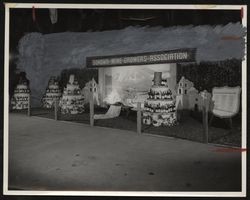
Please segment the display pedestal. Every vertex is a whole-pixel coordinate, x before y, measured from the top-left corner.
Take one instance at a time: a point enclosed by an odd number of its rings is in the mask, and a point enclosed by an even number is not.
[[[52,76],[49,81],[47,86],[46,91],[42,99],[42,107],[44,108],[48,108],[50,109],[54,107],[54,103],[59,100],[61,96],[61,92],[60,90],[58,80],[57,82],[56,77]]]
[[[60,105],[62,115],[63,114],[79,114],[84,112],[84,98],[82,94],[77,80],[76,80],[74,75],[70,75],[69,82],[63,92],[62,98],[60,100],[59,107]]]
[[[175,101],[173,98],[172,92],[169,88],[167,82],[167,80],[162,80],[161,75],[162,77],[162,72],[156,72],[155,71],[154,76],[153,84],[149,91],[147,100],[145,101],[143,113],[143,124],[156,126],[171,126],[175,125],[177,121],[176,116],[176,110]]]
[[[29,101],[30,89],[29,89],[27,81],[24,81],[20,80],[18,85],[16,87],[14,91],[14,93],[12,97],[10,102],[11,110],[19,110],[28,109],[29,105]]]

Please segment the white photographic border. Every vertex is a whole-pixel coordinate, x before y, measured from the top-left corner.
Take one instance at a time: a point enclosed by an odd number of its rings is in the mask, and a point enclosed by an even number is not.
[[[247,178],[246,174],[247,170],[247,164],[246,160],[247,156],[247,151],[242,151],[241,155],[242,155],[242,192],[166,192],[144,192],[130,191],[126,192],[120,191],[35,191],[13,190],[8,190],[8,167],[9,121],[9,48],[9,19],[10,9],[29,8],[46,8],[69,9],[152,9],[175,9],[192,10],[196,9],[203,10],[239,10],[243,9],[242,26],[247,27],[247,5],[194,5],[172,4],[151,4],[153,5],[145,4],[62,4],[34,3],[5,3],[5,28],[4,71],[4,134],[3,177],[3,195],[50,195],[85,196],[148,196],[155,197],[159,196],[166,197],[170,196],[183,197],[205,197],[203,196],[212,197],[242,197],[246,196],[247,186],[246,184]],[[245,37],[245,58],[242,62],[242,144],[241,149],[247,149],[247,131],[246,127],[247,123],[246,119],[247,117],[247,104],[246,106],[247,98],[247,51],[246,47],[247,41],[247,37]]]

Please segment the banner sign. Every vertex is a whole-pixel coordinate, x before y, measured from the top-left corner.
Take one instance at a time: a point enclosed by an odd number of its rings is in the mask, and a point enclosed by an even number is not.
[[[136,65],[156,64],[165,63],[175,63],[190,62],[194,62],[195,60],[196,53],[196,49],[192,48],[193,49],[177,49],[168,51],[152,52],[133,54],[119,55],[109,56],[105,56],[87,57],[86,60],[86,65],[88,68],[109,67],[121,66]]]

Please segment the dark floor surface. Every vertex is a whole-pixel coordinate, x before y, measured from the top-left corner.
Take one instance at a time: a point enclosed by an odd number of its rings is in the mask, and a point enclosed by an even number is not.
[[[237,191],[241,190],[241,154],[239,151],[225,152],[216,151],[217,147],[210,144],[206,144],[168,137],[153,136],[146,134],[136,134],[136,132],[121,130],[99,127],[92,127],[88,125],[80,123],[70,123],[62,121],[58,121],[37,117],[28,117],[24,115],[10,113],[9,148],[9,188],[28,190],[51,190],[112,191]],[[185,132],[188,134],[189,130]]]

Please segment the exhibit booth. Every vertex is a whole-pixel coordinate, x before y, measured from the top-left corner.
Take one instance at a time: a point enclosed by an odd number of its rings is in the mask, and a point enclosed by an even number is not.
[[[98,68],[98,82],[100,89],[99,93],[101,105],[105,105],[105,100],[110,94],[114,93],[118,95],[124,105],[135,107],[137,102],[141,102],[143,107],[153,80],[155,72],[162,72],[162,80],[167,81],[167,85],[175,96],[176,91],[177,81],[176,79],[177,75],[177,63],[190,62],[195,62],[196,49],[175,49],[177,50],[154,52],[150,52],[134,54],[103,56],[93,57],[87,57],[87,68]]]
[[[213,87],[223,87],[225,91],[220,92],[221,98],[212,99],[213,101],[219,99],[219,105],[226,105],[227,114],[234,115],[239,110],[236,120],[238,128],[235,132],[239,133],[236,141],[240,145],[241,109],[228,110],[231,108],[239,108],[238,94],[232,97],[224,95],[227,91],[224,86],[242,87],[242,78],[245,73],[245,67],[242,63],[245,51],[245,37],[246,31],[241,22],[210,26],[206,25],[195,26],[157,27],[139,27],[133,26],[117,30],[78,32],[70,32],[47,34],[43,34],[35,32],[24,35],[20,40],[18,46],[18,56],[17,69],[25,73],[30,84],[21,82],[17,86],[14,81],[10,82],[10,94],[13,93],[10,102],[12,110],[19,109],[31,116],[36,116],[65,121],[70,121],[133,131],[138,130],[142,122],[142,132],[178,137],[202,142],[201,133],[208,133],[207,129],[203,131],[203,121],[207,128],[208,114],[213,113],[205,106],[206,94],[208,100],[218,95],[213,93]],[[178,116],[183,116],[176,126],[170,129],[162,127],[156,128],[163,120],[168,119],[170,124],[172,119],[174,100]],[[210,129],[210,138],[221,137],[227,134],[222,125],[217,127],[222,129]],[[10,74],[11,80],[16,80],[14,72]],[[120,107],[114,107],[116,102],[120,103]],[[150,119],[154,127],[143,126],[150,125]],[[232,106],[232,102],[236,102],[236,106]],[[94,101],[90,101],[92,94]],[[227,142],[223,139],[223,145]]]

